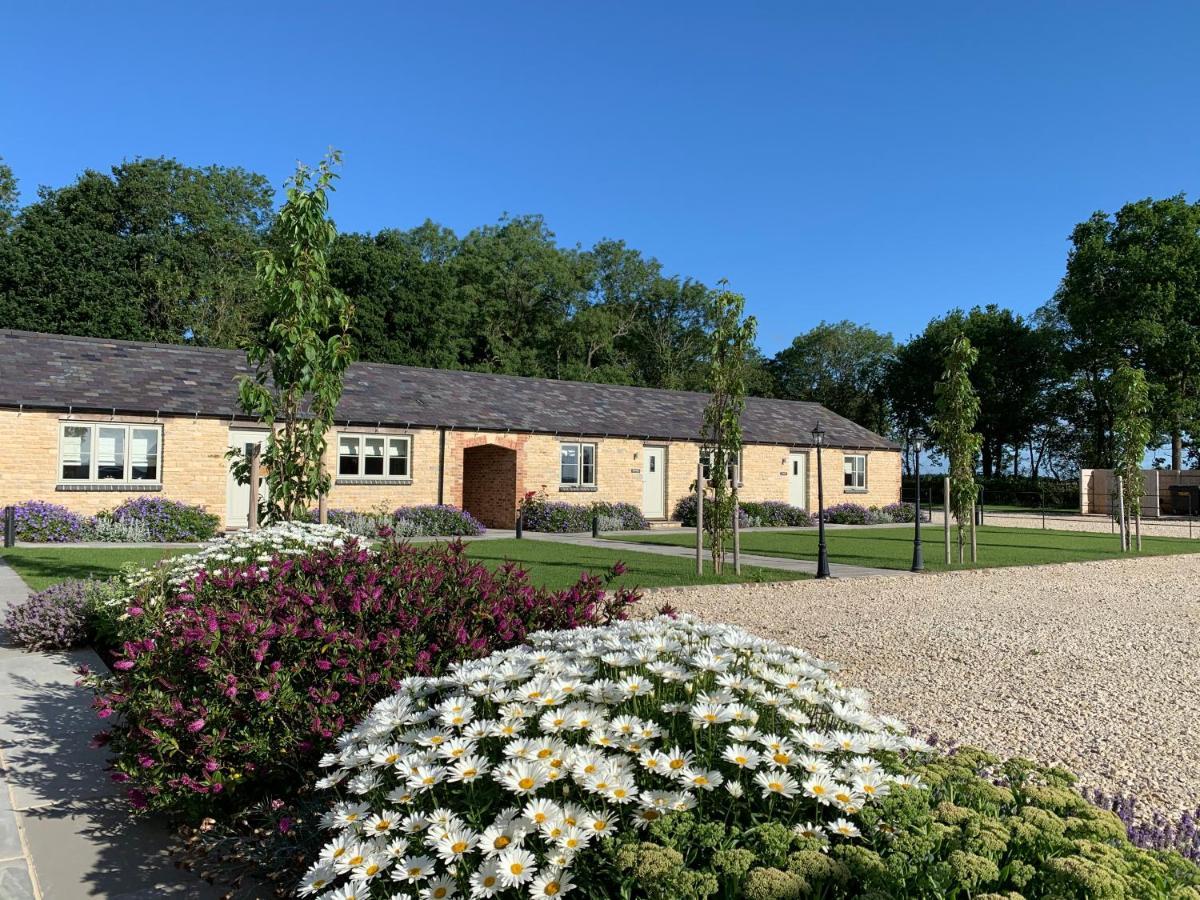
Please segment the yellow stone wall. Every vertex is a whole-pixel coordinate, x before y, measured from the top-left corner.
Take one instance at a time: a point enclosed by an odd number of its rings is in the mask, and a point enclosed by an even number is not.
[[[666,490],[668,515],[695,481],[700,446],[694,442],[652,442],[622,438],[580,438],[596,445],[597,485],[593,491],[563,490],[559,483],[560,443],[569,439],[549,435],[447,430],[442,495],[444,503],[461,507],[464,494],[463,451],[490,443],[516,452],[516,471],[512,502],[513,512],[522,493],[543,491],[551,499],[576,503],[624,501],[643,506],[642,470],[646,443],[666,447]],[[87,515],[114,506],[140,491],[57,491],[59,424],[69,418],[65,414],[0,410],[0,430],[10,451],[0,469],[0,505],[33,499],[50,500]],[[224,518],[227,492],[226,460],[230,421],[207,418],[162,417],[162,490],[154,495],[200,505]],[[328,501],[329,508],[349,508],[365,511],[439,502],[439,433],[438,429],[338,428],[331,434],[326,459],[327,471],[336,472],[337,433],[408,435],[412,436],[410,478],[401,483],[353,484],[335,482]],[[843,451],[823,449],[826,505],[849,501],[869,505],[883,505],[899,500],[901,464],[898,451],[868,451],[868,489],[852,493],[843,487]],[[747,445],[743,450],[742,499],[755,500],[789,500],[789,446]],[[817,499],[815,450],[797,447],[809,453],[809,507],[815,508]],[[152,423],[154,418],[119,416],[113,422]],[[109,416],[75,415],[73,421],[111,421]],[[489,503],[496,505],[496,487],[492,486]],[[511,470],[501,467],[503,480],[511,479]]]

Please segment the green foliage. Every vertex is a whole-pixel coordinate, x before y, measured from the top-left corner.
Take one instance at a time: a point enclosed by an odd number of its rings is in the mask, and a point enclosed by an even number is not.
[[[240,403],[245,411],[269,426],[262,462],[269,493],[265,521],[292,521],[306,518],[308,506],[329,490],[330,479],[322,464],[327,438],[342,391],[344,374],[351,361],[350,324],[353,308],[345,296],[330,284],[326,259],[336,236],[335,225],[327,218],[328,200],[340,156],[335,150],[314,172],[302,164],[296,169],[276,226],[278,247],[259,252],[258,275],[264,294],[264,314],[269,324],[255,331],[247,347],[247,358],[257,373],[240,381]],[[239,481],[248,483],[249,462],[233,449]]]
[[[186,166],[172,159],[138,159],[113,167],[109,174],[87,170],[69,187],[40,190],[37,200],[20,210],[7,234],[0,221],[0,319],[6,326],[61,333],[232,346],[257,318],[257,294],[254,281],[254,254],[272,220],[272,191],[263,177],[237,168]]]
[[[1142,463],[1147,447],[1153,436],[1151,420],[1152,408],[1149,388],[1144,372],[1122,360],[1111,377],[1111,391],[1114,413],[1112,434],[1115,472],[1122,477],[1127,535],[1129,521],[1140,515],[1140,508],[1145,489],[1142,473]]]
[[[913,760],[905,767],[928,787],[895,790],[879,804],[869,804],[860,815],[863,838],[827,844],[824,837],[804,837],[771,822],[746,828],[702,819],[694,812],[671,814],[639,834],[619,834],[607,844],[604,859],[592,863],[585,879],[585,863],[578,864],[578,881],[592,888],[586,897],[759,898],[766,900],[796,897],[940,900],[1054,898],[1061,900],[1180,900],[1200,898],[1200,868],[1173,852],[1145,851],[1132,846],[1118,817],[1092,805],[1074,790],[1071,773],[1019,759],[1003,760],[967,747],[949,755]]]
[[[971,383],[970,372],[979,355],[965,335],[957,335],[945,351],[943,375],[936,388],[937,412],[933,425],[939,443],[949,457],[950,491],[950,506],[958,525],[959,562],[963,560],[964,531],[978,494],[978,486],[974,480],[976,456],[980,449],[981,437],[974,431],[981,403]]]
[[[17,180],[11,168],[0,158],[0,235],[6,231],[15,217],[19,197],[19,193]]]
[[[818,402],[832,411],[876,432],[883,433],[888,430],[890,415],[886,389],[888,372],[896,350],[892,336],[848,321],[836,323],[822,323],[794,339],[791,345],[775,355],[767,367],[773,382],[773,394],[779,398]]]
[[[713,328],[710,343],[707,390],[712,394],[704,412],[701,441],[711,460],[709,481],[714,511],[709,527],[711,552],[715,574],[721,574],[727,537],[732,535],[732,510],[736,504],[737,485],[729,479],[729,467],[738,460],[742,442],[741,418],[745,405],[757,326],[754,316],[743,318],[745,302],[743,297],[722,288],[709,298],[709,315]]]

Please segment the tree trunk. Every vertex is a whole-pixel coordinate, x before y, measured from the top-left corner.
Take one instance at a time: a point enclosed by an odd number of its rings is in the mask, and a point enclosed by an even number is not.
[[[992,446],[990,442],[986,440],[982,442],[981,451],[981,458],[982,474],[984,478],[990,478],[993,474],[993,459]]]
[[[1171,451],[1171,469],[1177,471],[1182,469],[1182,431],[1178,427],[1172,432]]]

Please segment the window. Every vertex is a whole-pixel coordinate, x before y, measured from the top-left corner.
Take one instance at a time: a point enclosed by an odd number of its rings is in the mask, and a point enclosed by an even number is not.
[[[700,461],[703,467],[702,471],[704,479],[707,481],[711,480],[711,451],[705,450],[700,450]],[[744,470],[741,466],[742,460],[742,453],[739,449],[737,463],[741,477],[739,484],[744,483]],[[727,480],[732,481],[734,473],[734,463],[731,462],[728,466],[727,473]]]
[[[59,455],[60,482],[159,482],[161,463],[161,427],[106,423],[82,423],[70,422],[61,425]]]
[[[591,443],[562,443],[560,447],[560,484],[566,486],[596,486],[596,445]]]
[[[862,454],[845,454],[844,459],[844,483],[846,491],[865,491],[867,487],[867,456]]]
[[[410,436],[393,436],[340,434],[337,441],[338,451],[337,473],[339,478],[377,480],[410,478]]]

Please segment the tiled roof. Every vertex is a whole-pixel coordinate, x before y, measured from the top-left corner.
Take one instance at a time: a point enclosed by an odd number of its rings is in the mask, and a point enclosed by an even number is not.
[[[349,370],[337,418],[357,425],[440,426],[469,429],[690,440],[697,437],[707,396],[701,393],[356,362]],[[251,373],[242,351],[44,334],[0,329],[0,406],[79,411],[243,417],[237,403],[236,376]],[[750,397],[742,420],[746,442],[796,445],[811,444],[811,429],[818,421],[827,432],[826,444],[840,448],[894,449],[897,445],[814,403]]]

